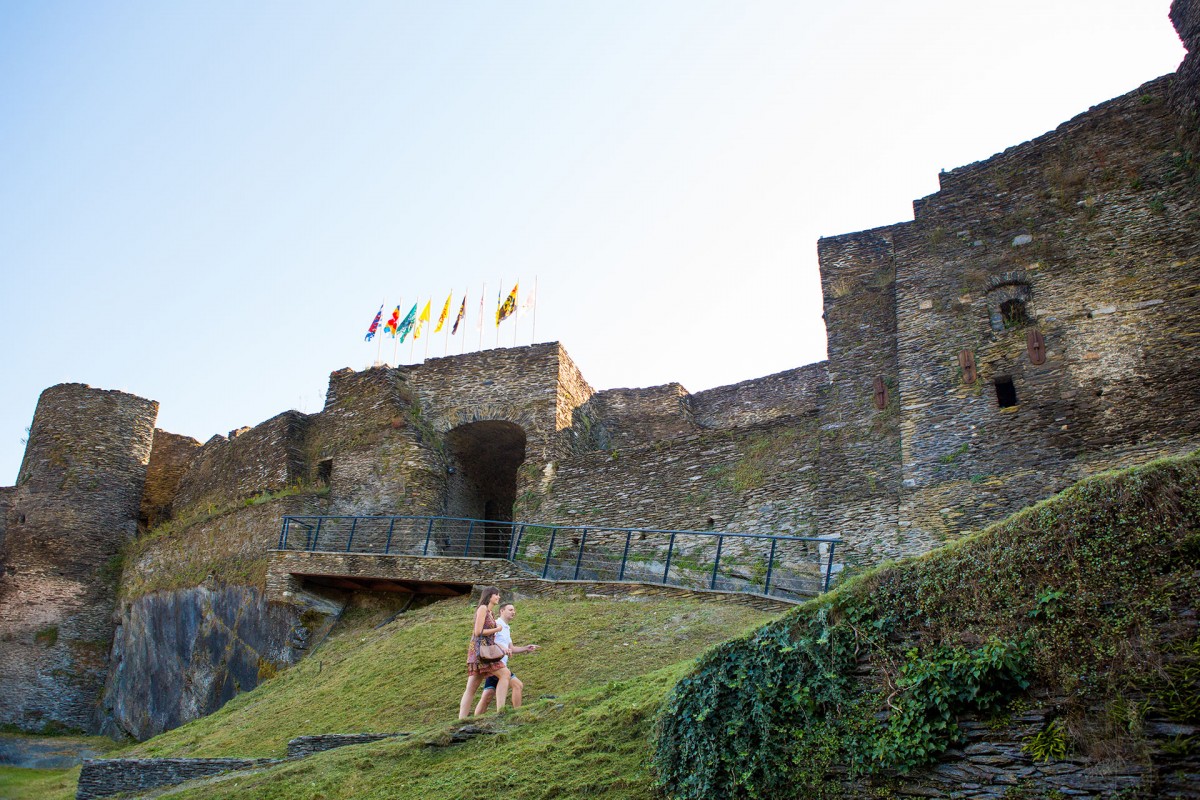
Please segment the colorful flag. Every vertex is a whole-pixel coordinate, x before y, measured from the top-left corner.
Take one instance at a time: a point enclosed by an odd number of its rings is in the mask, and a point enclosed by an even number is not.
[[[447,297],[438,319],[434,332],[437,333],[441,331],[447,318],[452,298],[452,291]]]
[[[511,316],[516,309],[519,281],[514,287],[503,303],[498,306],[496,317],[496,321],[497,327],[504,320]]]
[[[422,331],[423,323],[430,321],[431,300],[426,302],[426,305],[417,319],[416,329],[414,333],[414,340],[419,339]]]
[[[394,338],[397,334],[397,330],[400,312],[400,306],[396,306],[389,320],[385,324],[384,328],[386,333],[390,334]]]
[[[380,308],[369,327],[363,341],[371,341],[377,330],[381,320],[383,306],[381,304]]]
[[[403,343],[408,334],[411,332],[415,323],[417,311],[417,304],[415,303],[399,325],[397,334],[401,343]]]
[[[464,296],[450,334],[455,336],[465,316],[466,300],[466,296]]]

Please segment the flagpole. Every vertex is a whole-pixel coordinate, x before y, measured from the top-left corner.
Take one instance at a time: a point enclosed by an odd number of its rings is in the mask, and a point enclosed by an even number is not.
[[[486,294],[486,282],[484,282],[481,290],[480,313],[478,324],[479,336],[479,350],[482,351],[483,322],[484,318],[484,306]]]
[[[410,341],[410,358],[409,360],[410,364],[413,363],[414,358],[415,346],[415,334]],[[419,297],[415,307],[419,309]],[[419,326],[419,321],[414,324]],[[419,310],[418,312],[418,318],[419,316]]]
[[[518,297],[515,302],[512,316],[514,321],[513,347],[516,348],[520,306],[519,297]],[[518,278],[517,286],[519,286],[519,280]]]
[[[502,293],[503,292],[504,280],[502,276],[499,284],[496,307],[497,309],[495,326],[496,326],[495,346],[499,348],[499,311]]]
[[[377,356],[374,364],[379,364],[381,353],[382,339],[382,335],[379,335],[379,341],[377,344]],[[385,300],[381,306],[380,317],[381,317],[382,308],[386,307],[386,296]]]
[[[448,317],[442,320],[443,326],[444,342],[444,350],[443,357],[448,356],[448,345],[450,337],[450,332],[444,329],[444,325]],[[447,302],[446,312],[448,315],[448,310],[452,301],[452,292],[450,297]]]
[[[399,318],[397,313],[397,328],[393,330],[394,346],[393,360],[397,363],[394,365],[398,366],[398,332]],[[397,305],[397,311],[402,307],[403,303],[402,295]]]
[[[462,322],[464,323],[463,331],[464,329],[464,336],[462,342],[461,348],[460,355],[465,354],[465,348],[467,336],[466,331],[466,313],[465,304],[467,295],[464,289],[464,303],[463,318]]]
[[[427,359],[428,357],[429,341],[432,335],[432,330],[427,332],[426,343],[423,358],[423,364]],[[425,321],[430,321],[432,328],[432,323],[429,319]]]

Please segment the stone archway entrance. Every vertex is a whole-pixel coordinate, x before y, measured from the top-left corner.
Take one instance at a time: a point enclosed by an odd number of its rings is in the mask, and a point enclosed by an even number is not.
[[[516,478],[518,469],[525,459],[526,433],[519,425],[504,421],[481,421],[461,425],[446,433],[450,472],[447,478],[447,516],[490,520],[500,524],[486,525],[478,554],[488,557],[506,557],[511,539],[511,526],[502,523],[512,522],[512,510],[516,497]]]

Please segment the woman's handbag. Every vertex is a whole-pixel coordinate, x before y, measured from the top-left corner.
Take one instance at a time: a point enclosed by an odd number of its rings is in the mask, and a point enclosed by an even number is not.
[[[496,644],[488,644],[483,641],[483,637],[479,637],[478,649],[477,651],[480,662],[494,663],[502,660],[506,654],[503,648]]]

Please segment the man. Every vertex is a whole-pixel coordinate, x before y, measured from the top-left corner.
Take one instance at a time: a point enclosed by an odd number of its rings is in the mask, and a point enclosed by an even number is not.
[[[536,651],[541,648],[535,644],[513,647],[510,624],[515,615],[515,606],[510,601],[501,607],[497,623],[502,629],[494,635],[496,644],[501,646],[507,652],[502,661],[507,667],[509,655]],[[488,676],[485,681],[482,696],[474,711],[475,716],[483,714],[495,696],[498,679],[494,676]],[[517,709],[522,703],[523,684],[515,675],[511,673],[509,685],[512,695],[512,706]]]

